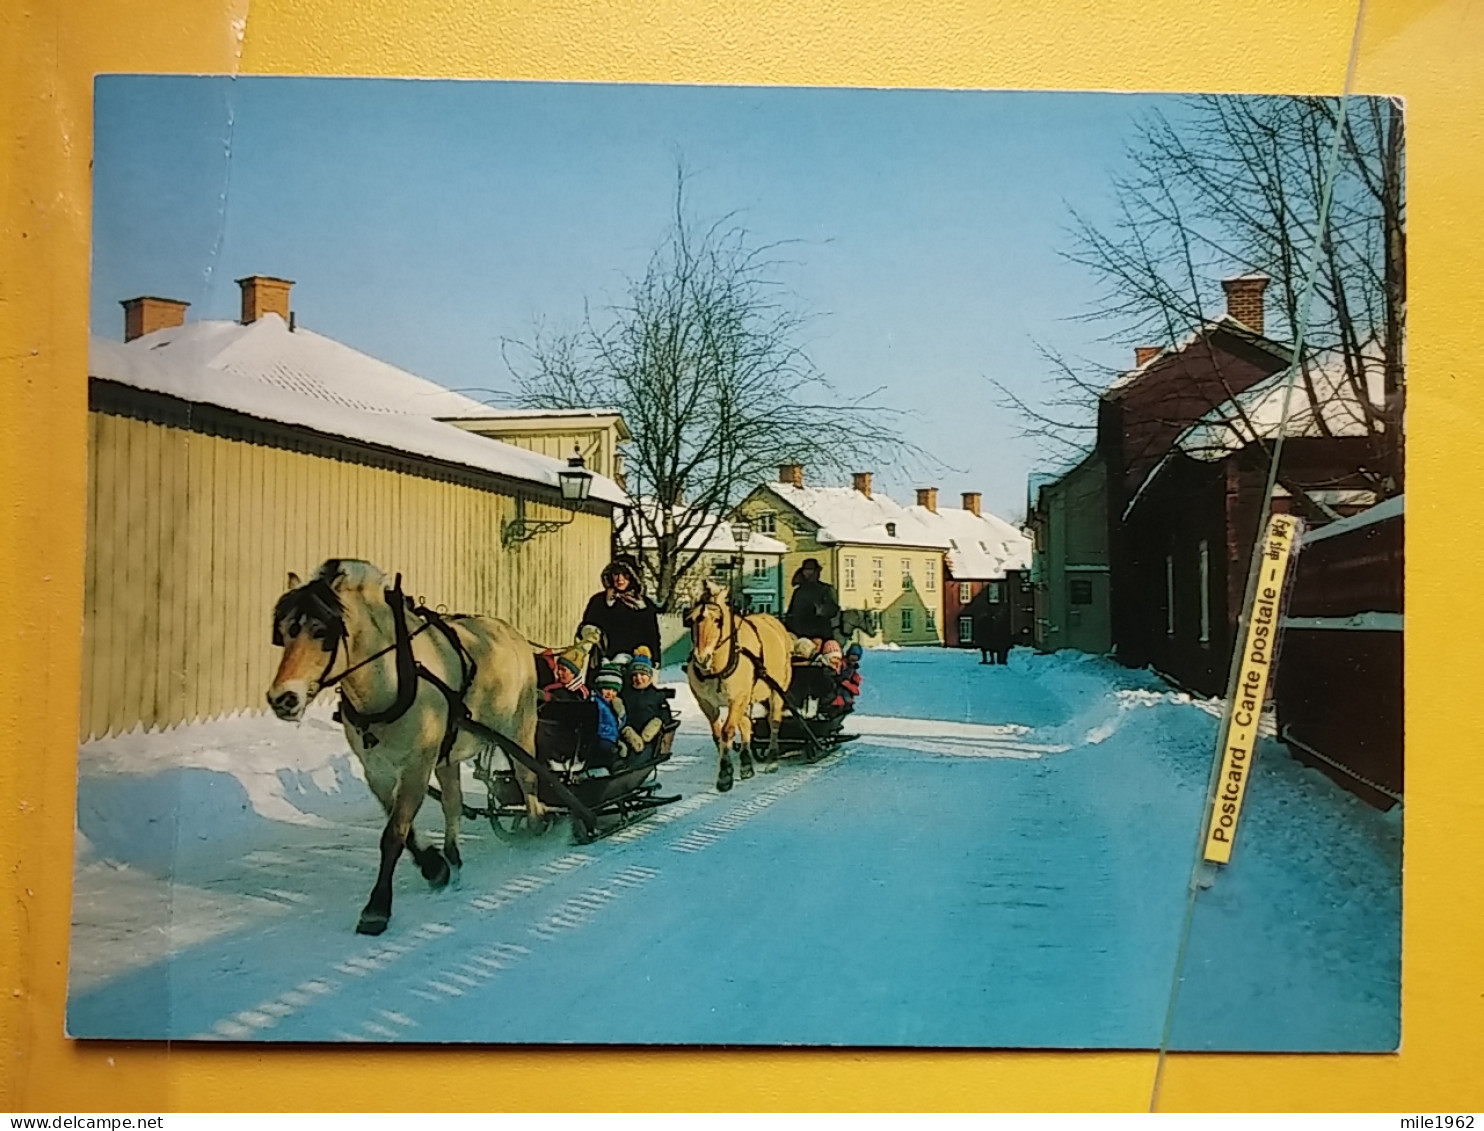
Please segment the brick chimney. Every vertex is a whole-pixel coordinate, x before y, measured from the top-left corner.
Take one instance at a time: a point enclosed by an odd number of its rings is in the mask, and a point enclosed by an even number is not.
[[[1222,285],[1227,297],[1227,314],[1260,335],[1264,332],[1264,292],[1271,281],[1269,276],[1258,273],[1222,279]]]
[[[251,275],[236,280],[241,290],[241,323],[246,325],[256,321],[265,314],[276,313],[288,324],[290,317],[290,290],[294,281],[260,275]]]
[[[867,497],[871,499],[871,490],[872,472],[857,472],[853,474],[853,488]]]
[[[964,492],[962,495],[962,508],[976,516],[981,516],[981,492]]]
[[[803,465],[798,463],[780,464],[778,471],[778,481],[783,484],[787,484],[800,488],[804,486],[803,471]]]
[[[177,327],[183,324],[186,310],[190,304],[183,301],[151,296],[139,296],[121,301],[125,314],[125,324],[124,341],[129,342],[141,336],[160,329]]]
[[[937,514],[937,499],[938,489],[934,487],[916,489],[917,505],[925,508],[932,513]]]
[[[1143,366],[1157,356],[1162,352],[1162,347],[1156,346],[1141,346],[1135,348],[1136,368]]]

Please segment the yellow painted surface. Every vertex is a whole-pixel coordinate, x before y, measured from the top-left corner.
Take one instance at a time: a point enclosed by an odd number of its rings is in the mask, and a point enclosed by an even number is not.
[[[521,448],[564,460],[579,452],[590,470],[612,479],[621,468],[617,467],[618,441],[618,423],[603,426],[583,427],[557,421],[543,426],[532,427],[511,421],[485,420],[465,422],[455,420],[450,422],[461,428],[494,438]]]
[[[404,578],[404,588],[432,607],[502,617],[534,641],[567,643],[610,552],[610,521],[602,515],[579,514],[570,526],[506,550],[498,533],[516,513],[516,496],[102,413],[91,413],[89,457],[97,472],[88,482],[88,514],[109,513],[87,546],[80,735],[85,739],[264,709],[264,693],[277,664],[278,650],[271,645],[270,614],[291,570],[305,577],[328,558],[362,558]],[[526,500],[530,519],[566,518],[559,506]]]
[[[1052,0],[832,0],[711,1],[365,0],[13,0],[0,6],[0,263],[0,354],[5,402],[0,418],[0,544],[8,602],[0,697],[1,874],[0,1107],[46,1111],[390,1108],[1143,1109],[1154,1072],[1152,1054],[486,1049],[252,1049],[68,1042],[62,1038],[83,611],[85,530],[120,520],[120,499],[89,514],[84,463],[90,426],[85,404],[91,78],[99,70],[404,75],[669,82],[1330,92],[1340,87],[1355,5],[1337,0],[1150,0],[1138,5]],[[1471,481],[1483,455],[1484,383],[1478,379],[1478,310],[1484,307],[1484,234],[1477,187],[1484,181],[1484,10],[1467,0],[1371,1],[1358,82],[1361,89],[1408,96],[1410,343],[1406,897],[1403,1050],[1392,1056],[1174,1056],[1165,1073],[1164,1108],[1476,1111],[1484,1049],[1484,761],[1463,737],[1484,731],[1476,633],[1459,630],[1459,594],[1473,592],[1484,551],[1484,500]],[[126,582],[118,570],[97,588]]]

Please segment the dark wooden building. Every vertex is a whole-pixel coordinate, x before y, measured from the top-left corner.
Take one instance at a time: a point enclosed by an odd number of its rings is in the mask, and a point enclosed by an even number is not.
[[[1297,560],[1276,670],[1275,694],[1279,734],[1297,758],[1318,768],[1369,803],[1387,809],[1402,800],[1404,753],[1404,647],[1403,624],[1404,566],[1404,498],[1399,496],[1354,516],[1306,534]]]
[[[1121,529],[1125,551],[1121,596],[1128,614],[1118,644],[1118,659],[1134,667],[1152,666],[1187,690],[1207,695],[1224,694],[1237,623],[1245,596],[1247,569],[1259,525],[1268,469],[1266,445],[1256,443],[1242,446],[1221,459],[1197,458],[1177,449],[1159,465],[1128,510]],[[1364,437],[1298,437],[1287,440],[1283,453],[1284,481],[1325,501],[1366,498],[1367,481],[1361,473],[1372,447]],[[1299,511],[1288,492],[1280,491],[1274,510]]]

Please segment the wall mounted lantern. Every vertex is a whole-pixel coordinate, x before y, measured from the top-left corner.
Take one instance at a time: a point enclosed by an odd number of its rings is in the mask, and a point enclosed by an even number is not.
[[[566,520],[530,520],[525,517],[525,499],[517,499],[517,516],[502,527],[502,544],[508,548],[528,541],[541,535],[554,532],[574,522],[578,507],[589,497],[593,476],[585,467],[585,460],[574,445],[574,454],[567,460],[567,468],[557,473],[562,500],[572,512]]]

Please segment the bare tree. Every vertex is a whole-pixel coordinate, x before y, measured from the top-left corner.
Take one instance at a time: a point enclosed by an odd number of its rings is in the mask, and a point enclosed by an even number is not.
[[[1406,307],[1404,136],[1401,105],[1392,99],[1354,97],[1345,109],[1329,222],[1320,232],[1320,208],[1329,147],[1341,119],[1339,98],[1195,95],[1174,115],[1154,114],[1141,125],[1127,155],[1132,172],[1114,181],[1118,218],[1102,228],[1074,211],[1069,259],[1089,269],[1104,285],[1102,300],[1084,317],[1119,325],[1112,337],[1127,345],[1154,341],[1168,346],[1209,323],[1218,279],[1236,273],[1263,273],[1272,279],[1267,337],[1292,343],[1297,334],[1307,264],[1317,241],[1320,256],[1298,375],[1296,406],[1319,435],[1330,435],[1338,424],[1372,438],[1377,457],[1369,471],[1379,494],[1401,491]],[[1106,383],[1106,373],[1055,359],[1052,394],[1041,407],[1009,398],[1033,434],[1072,438]],[[1226,407],[1226,424],[1244,440],[1258,439],[1239,399]]]
[[[813,364],[802,343],[808,319],[782,281],[784,244],[759,244],[733,215],[700,225],[686,213],[684,170],[677,171],[671,228],[641,277],[631,281],[618,304],[586,315],[577,331],[562,334],[538,333],[528,343],[509,343],[507,361],[516,377],[521,404],[538,408],[620,407],[633,436],[625,451],[629,493],[637,502],[626,517],[629,538],[649,550],[642,557],[652,594],[666,608],[705,550],[708,522],[731,511],[747,490],[785,463],[804,462],[838,472],[867,459],[890,467],[919,452],[901,440],[899,413],[871,404],[876,392],[853,398],[840,397]]]

